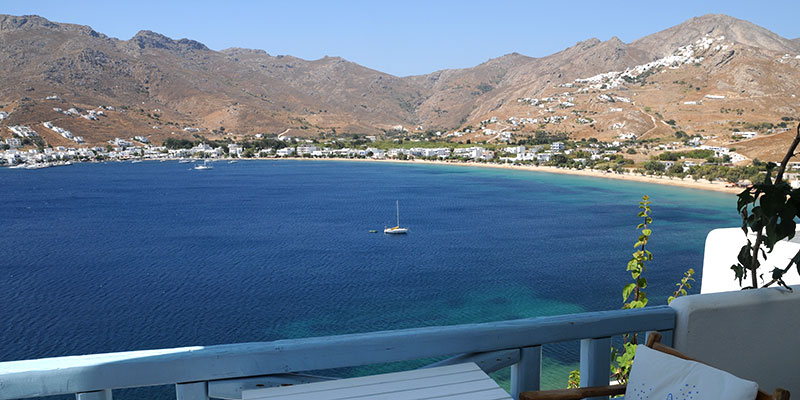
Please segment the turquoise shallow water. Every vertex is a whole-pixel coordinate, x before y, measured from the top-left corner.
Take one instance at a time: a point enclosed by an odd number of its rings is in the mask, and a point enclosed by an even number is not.
[[[619,308],[626,264],[636,238],[637,203],[643,193],[652,196],[655,225],[650,250],[656,255],[649,272],[651,304],[663,304],[685,269],[701,267],[704,238],[712,228],[738,225],[734,195],[639,183],[532,172],[446,166],[289,160],[218,163],[212,171],[195,171],[175,162],[159,163],[80,165],[29,171],[0,169],[0,192],[5,202],[0,211],[0,300],[3,325],[0,331],[0,360],[8,360],[126,350],[255,341],[459,323],[478,322]],[[547,349],[548,363],[569,367],[574,363],[576,346],[567,344]],[[411,230],[406,236],[367,233],[393,223],[395,200],[400,200],[402,224]]]

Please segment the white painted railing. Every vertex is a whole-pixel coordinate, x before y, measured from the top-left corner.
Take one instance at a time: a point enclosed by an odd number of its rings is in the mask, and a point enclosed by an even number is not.
[[[543,344],[581,340],[580,361],[581,383],[588,386],[608,384],[611,337],[630,332],[661,331],[667,344],[671,343],[676,314],[670,307],[660,306],[643,309],[596,312],[487,323],[423,328],[257,343],[250,343],[127,352],[4,362],[0,363],[0,400],[75,393],[78,400],[111,400],[113,389],[175,384],[178,400],[236,399],[243,389],[309,382],[330,378],[297,374],[302,372],[446,356],[454,356],[434,365],[443,365],[471,361],[477,363],[487,374],[511,365],[511,393],[516,398],[519,392],[539,389]]]

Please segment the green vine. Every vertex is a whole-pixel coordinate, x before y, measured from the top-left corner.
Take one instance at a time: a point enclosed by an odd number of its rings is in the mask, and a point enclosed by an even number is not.
[[[637,216],[642,218],[642,222],[636,228],[641,230],[637,241],[633,247],[637,249],[633,254],[627,265],[627,271],[631,271],[631,276],[634,282],[625,286],[622,293],[624,302],[623,309],[628,309],[643,308],[649,303],[644,290],[647,286],[647,281],[644,275],[647,271],[646,262],[653,260],[652,253],[645,248],[652,232],[649,226],[652,222],[649,197],[645,194],[639,204],[640,211]],[[627,301],[633,293],[633,299],[629,302]]]
[[[643,308],[649,303],[644,289],[649,285],[645,276],[647,269],[647,263],[653,260],[653,255],[647,248],[652,232],[650,227],[653,222],[651,215],[650,200],[646,194],[639,203],[639,211],[637,217],[642,219],[636,228],[640,233],[634,246],[635,250],[627,264],[626,270],[630,272],[633,282],[624,286],[622,294],[623,300],[623,309]],[[611,368],[611,378],[621,383],[627,383],[637,346],[638,339],[637,333],[623,335],[623,346],[619,349],[612,347],[611,352],[612,363]],[[688,294],[686,289],[690,289],[693,281],[694,269],[689,269],[684,275],[680,282],[676,284],[677,290],[669,297],[668,303],[680,296]],[[578,369],[570,372],[568,380],[568,388],[579,387],[580,375]]]
[[[694,269],[688,269],[684,274],[684,276],[679,283],[675,284],[678,288],[673,294],[673,295],[668,298],[668,305],[676,298],[682,295],[687,295],[687,289],[691,289],[691,282],[694,282],[695,280],[693,276],[695,272]]]

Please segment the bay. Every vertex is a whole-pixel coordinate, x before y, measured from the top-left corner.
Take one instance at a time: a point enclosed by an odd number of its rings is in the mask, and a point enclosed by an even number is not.
[[[631,279],[625,268],[636,240],[638,202],[643,194],[651,196],[654,221],[650,249],[655,255],[648,272],[650,304],[664,304],[685,269],[695,268],[699,285],[705,236],[711,229],[738,225],[734,195],[642,183],[534,172],[449,166],[355,162],[277,160],[216,164],[212,171],[196,171],[175,162],[87,164],[37,170],[0,170],[0,190],[4,205],[0,210],[0,316],[0,361],[78,354],[255,341],[511,319],[620,308],[622,286]],[[554,386],[575,363],[576,346],[566,345],[545,352],[554,371],[548,378]],[[410,230],[408,235],[385,235],[368,231],[394,225],[396,200],[400,203],[401,224]]]

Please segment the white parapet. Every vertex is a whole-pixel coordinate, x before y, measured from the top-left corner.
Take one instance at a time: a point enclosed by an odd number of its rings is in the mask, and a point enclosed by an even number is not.
[[[730,267],[737,263],[737,256],[742,246],[746,244],[746,238],[744,232],[739,228],[722,228],[713,230],[708,234],[705,245],[701,284],[701,293],[705,294],[740,290],[741,288]],[[761,256],[762,263],[758,273],[763,274],[763,280],[760,276],[758,281],[761,285],[771,280],[771,271],[777,267],[784,269],[790,260],[800,249],[800,234],[798,234],[790,241],[782,241],[776,244],[772,252],[767,254],[767,259],[764,263]],[[794,266],[785,276],[784,280],[790,285],[800,285],[800,275]],[[755,234],[751,232],[748,236],[751,242],[755,242]],[[749,286],[750,278],[748,274],[748,280],[742,282],[743,286]]]
[[[800,380],[796,378],[800,365],[796,344],[796,336],[800,326],[800,286],[793,286],[794,293],[782,288],[771,288],[678,297],[669,305],[676,311],[676,323],[673,339],[673,346],[680,351],[696,359],[745,379],[757,382],[762,389],[769,393],[779,386],[793,393],[800,393]]]

